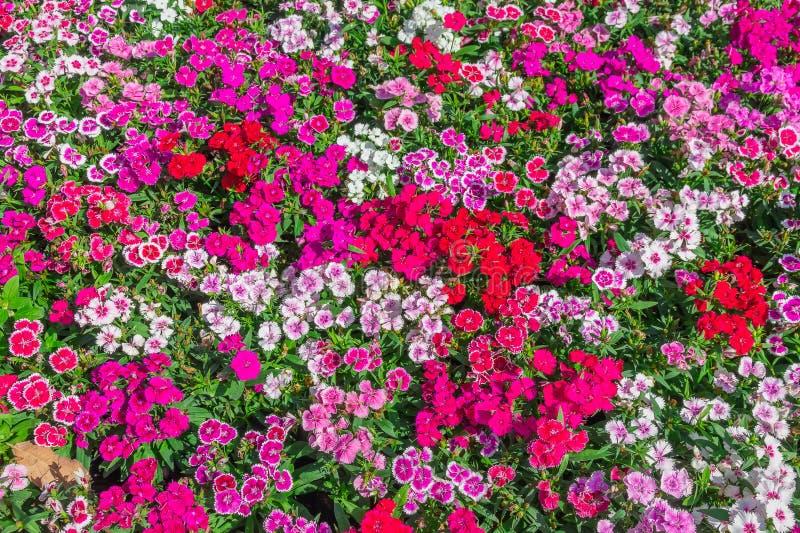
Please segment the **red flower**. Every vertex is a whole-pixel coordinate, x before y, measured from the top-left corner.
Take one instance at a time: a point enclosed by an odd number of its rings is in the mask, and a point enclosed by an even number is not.
[[[738,291],[732,287],[729,283],[723,280],[718,282],[714,291],[714,297],[725,307],[729,309],[737,308],[738,303],[737,302]]]
[[[459,32],[463,27],[466,23],[466,18],[464,14],[456,10],[455,12],[448,14],[444,18],[444,27],[451,30],[455,32]]]
[[[11,387],[18,379],[16,375],[12,374],[7,374],[3,375],[0,375],[0,398],[5,397]]]
[[[465,309],[461,311],[454,317],[453,322],[454,326],[458,329],[465,332],[473,332],[478,330],[483,324],[483,318],[480,313],[472,309]]]
[[[461,302],[465,298],[466,294],[466,286],[460,283],[458,283],[453,286],[454,287],[446,286],[442,289],[443,293],[448,296],[448,305],[455,305]]]
[[[391,514],[396,505],[392,500],[386,499],[379,501],[375,508],[367,512],[364,516],[361,523],[361,533],[413,533],[413,529],[409,526],[405,525],[400,519],[394,518]]]
[[[488,469],[488,475],[490,479],[497,487],[501,487],[514,479],[516,475],[515,471],[512,467],[503,465],[494,465]]]
[[[509,193],[513,192],[520,179],[512,172],[498,172],[493,173],[492,177],[494,184],[496,190],[501,193]]]
[[[196,0],[195,4],[196,10],[197,8],[198,13],[202,13],[211,8],[213,4],[213,0]]]
[[[192,153],[187,155],[179,154],[175,155],[170,161],[167,168],[170,175],[176,179],[193,178],[201,173],[206,163],[206,158],[202,154],[196,153]]]
[[[513,353],[520,353],[522,350],[524,342],[527,337],[527,331],[515,326],[505,326],[498,329],[495,337],[498,343]]]
[[[28,358],[36,354],[41,346],[41,342],[33,331],[29,329],[22,329],[15,331],[10,335],[8,340],[9,344],[9,349],[12,355],[25,358]]]
[[[412,47],[414,51],[409,54],[409,60],[411,64],[420,69],[427,69],[433,67],[432,57],[435,55],[440,55],[438,50],[432,42],[427,41],[423,41],[419,37],[415,37],[412,41]]]
[[[748,329],[736,329],[732,334],[729,340],[729,345],[735,350],[738,355],[744,355],[750,352],[754,345],[754,340],[752,335]]]
[[[158,146],[158,150],[166,152],[171,151],[177,144],[180,137],[180,132],[170,132],[163,135],[160,140]]]
[[[59,374],[70,371],[76,368],[78,364],[77,353],[68,347],[62,347],[49,356],[48,360],[52,368]]]
[[[537,488],[539,489],[538,498],[544,510],[551,511],[558,508],[559,494],[550,490],[550,481],[542,481],[538,483]]]

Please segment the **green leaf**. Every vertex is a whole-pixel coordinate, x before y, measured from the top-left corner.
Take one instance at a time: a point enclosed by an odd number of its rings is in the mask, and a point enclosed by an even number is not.
[[[17,297],[19,293],[19,276],[15,276],[7,281],[3,288],[2,296],[4,301],[8,301],[13,298]]]
[[[709,516],[718,520],[725,521],[730,520],[730,514],[729,510],[716,508],[714,509],[697,509],[698,512]]]
[[[635,302],[631,302],[628,307],[635,310],[643,310],[655,306],[659,303],[655,301],[637,301]]]
[[[608,452],[612,445],[608,445],[604,447],[599,449],[585,449],[578,453],[570,455],[573,462],[578,462],[591,461],[600,458],[604,457]]]
[[[388,435],[393,438],[398,438],[397,434],[395,431],[395,425],[385,418],[375,420],[376,424]]]
[[[627,241],[618,232],[614,232],[613,235],[614,240],[618,248],[623,252],[631,251]]]
[[[339,531],[346,531],[350,526],[349,521],[345,512],[343,508],[336,502],[334,502],[334,514]]]
[[[394,181],[392,176],[391,173],[387,173],[386,178],[386,186],[390,197],[392,197],[396,196],[396,190],[394,185]]]
[[[571,454],[566,454],[563,458],[560,466],[555,476],[556,478],[560,479],[563,475],[566,470],[571,458]]]
[[[348,250],[355,253],[363,255],[366,253],[361,249],[352,244],[348,244]]]
[[[394,500],[398,508],[403,506],[407,502],[408,494],[410,489],[410,485],[403,485],[401,489],[397,493]]]
[[[237,400],[242,397],[245,387],[245,383],[242,381],[237,379],[237,380],[231,382],[227,390],[226,396],[233,400]]]
[[[467,55],[471,55],[479,50],[479,46],[475,45],[471,45],[462,47],[451,55],[454,57],[461,57]]]

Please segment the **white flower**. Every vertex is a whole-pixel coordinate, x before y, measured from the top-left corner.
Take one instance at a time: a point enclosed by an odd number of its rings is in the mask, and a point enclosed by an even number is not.
[[[772,524],[778,533],[783,533],[792,529],[795,524],[795,517],[794,513],[787,504],[779,501],[771,501],[766,504],[766,515],[772,522]]]
[[[762,519],[759,516],[752,512],[744,512],[740,513],[737,513],[729,527],[729,533],[759,533],[764,532]]]
[[[347,307],[338,314],[336,318],[336,325],[342,328],[347,328],[355,322],[355,315],[351,308]]]
[[[731,409],[729,404],[719,398],[715,398],[715,399],[711,401],[711,408],[708,414],[709,419],[713,421],[727,420],[730,415]]]
[[[128,343],[122,343],[121,348],[122,352],[131,357],[139,355],[139,351],[135,345]]]
[[[626,9],[621,7],[608,13],[605,18],[605,23],[610,26],[620,29],[626,25],[627,21],[627,13]]]
[[[261,324],[258,331],[259,345],[266,351],[270,351],[274,350],[281,337],[281,333],[280,326],[275,322],[268,321]]]
[[[172,335],[174,331],[171,327],[174,322],[170,317],[165,316],[161,316],[150,322],[149,329],[151,335],[157,335],[167,339]]]
[[[120,344],[118,341],[122,336],[122,332],[120,328],[111,324],[101,327],[100,331],[96,338],[96,345],[108,354],[112,354],[119,348]]]
[[[283,327],[284,334],[291,340],[298,340],[303,336],[309,332],[309,323],[296,317],[291,317],[284,322]]]
[[[148,338],[145,342],[144,348],[146,353],[151,354],[160,352],[163,348],[167,346],[168,342],[165,338],[158,336],[154,336]]]
[[[672,260],[665,248],[659,241],[653,241],[650,245],[646,246],[642,252],[641,257],[647,272],[653,277],[660,277],[672,265]]]
[[[753,416],[760,421],[769,424],[773,424],[778,421],[779,417],[778,410],[774,406],[764,403],[759,403],[752,409]]]
[[[115,306],[110,302],[105,302],[98,298],[93,298],[89,303],[85,311],[92,325],[98,326],[111,324],[120,314],[116,306]]]
[[[346,297],[352,295],[355,289],[355,285],[348,276],[342,276],[332,281],[329,285],[331,292],[335,297],[340,298]]]

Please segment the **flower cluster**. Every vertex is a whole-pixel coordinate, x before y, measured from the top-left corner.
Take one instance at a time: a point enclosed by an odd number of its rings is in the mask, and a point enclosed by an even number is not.
[[[763,278],[762,272],[753,266],[749,258],[742,255],[733,260],[722,264],[716,261],[706,261],[702,268],[702,273],[713,275],[713,280],[707,284],[696,274],[685,272],[678,272],[681,277],[679,281],[685,293],[694,297],[694,308],[703,313],[697,322],[697,329],[705,339],[714,339],[717,335],[722,334],[728,336],[728,345],[739,355],[744,355],[750,352],[755,342],[751,329],[761,328],[766,322],[769,308],[765,297],[766,289],[761,282]],[[719,308],[722,312],[714,311]]]

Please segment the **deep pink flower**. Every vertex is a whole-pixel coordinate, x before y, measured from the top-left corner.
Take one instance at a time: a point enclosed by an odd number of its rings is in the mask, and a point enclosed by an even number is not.
[[[351,88],[354,84],[356,80],[356,77],[354,73],[350,68],[343,66],[333,66],[331,69],[331,79],[332,83],[346,90]]]
[[[257,378],[260,374],[261,366],[257,354],[247,350],[239,350],[231,363],[231,367],[234,371],[240,380],[245,381]]]

